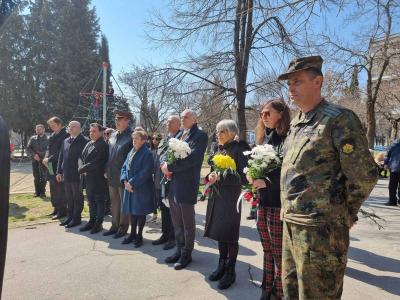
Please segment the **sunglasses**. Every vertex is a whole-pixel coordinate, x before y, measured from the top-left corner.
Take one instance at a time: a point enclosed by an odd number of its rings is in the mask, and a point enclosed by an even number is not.
[[[154,137],[151,139],[154,140],[160,141],[161,139],[162,138]]]
[[[265,112],[260,112],[260,118],[268,117],[272,114],[268,111],[263,111]]]

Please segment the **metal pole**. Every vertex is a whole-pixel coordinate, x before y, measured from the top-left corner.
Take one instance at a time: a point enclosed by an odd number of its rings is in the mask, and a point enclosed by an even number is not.
[[[103,65],[103,127],[106,127],[106,120],[107,106],[106,102],[107,98],[107,75],[108,63],[104,62],[103,61],[102,67]]]

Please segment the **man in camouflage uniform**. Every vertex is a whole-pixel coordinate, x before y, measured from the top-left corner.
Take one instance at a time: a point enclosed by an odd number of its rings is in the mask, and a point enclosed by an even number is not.
[[[291,62],[286,73],[279,76],[278,80],[287,80],[290,97],[301,110],[291,123],[291,127],[284,146],[284,157],[281,174],[281,196],[282,202],[281,217],[284,223],[283,236],[282,279],[285,299],[340,299],[343,288],[343,279],[347,261],[347,253],[349,245],[349,230],[357,220],[357,213],[363,201],[367,198],[377,181],[377,170],[368,148],[366,138],[360,121],[352,111],[330,103],[321,97],[321,89],[323,78],[321,70],[323,59],[319,56],[298,58]]]

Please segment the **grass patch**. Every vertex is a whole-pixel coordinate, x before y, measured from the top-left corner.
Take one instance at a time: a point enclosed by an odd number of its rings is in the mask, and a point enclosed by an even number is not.
[[[10,228],[26,225],[30,223],[34,223],[44,221],[51,221],[51,217],[48,216],[53,210],[49,197],[41,198],[28,194],[19,194],[17,195],[10,195],[9,212],[9,217],[8,219]],[[81,217],[88,217],[89,215],[87,202],[85,201],[84,209]]]

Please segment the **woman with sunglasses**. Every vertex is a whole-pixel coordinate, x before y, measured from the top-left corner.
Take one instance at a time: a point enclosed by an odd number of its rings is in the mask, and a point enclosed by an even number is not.
[[[282,247],[282,223],[280,219],[280,210],[281,206],[280,195],[280,167],[271,172],[267,175],[268,179],[258,179],[253,181],[248,179],[259,193],[260,201],[258,210],[257,227],[263,248],[264,256],[262,288],[262,292],[260,300],[269,299],[279,299],[283,298],[281,275]],[[267,144],[272,145],[280,158],[282,159],[282,146],[290,125],[290,110],[286,103],[281,99],[275,99],[269,101],[262,106],[259,120],[255,130],[257,145]]]

